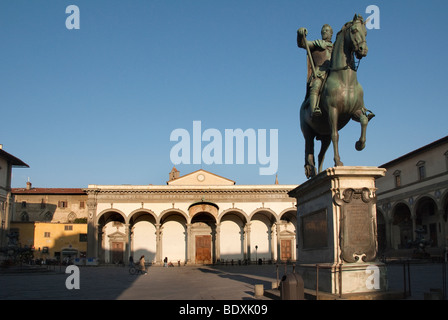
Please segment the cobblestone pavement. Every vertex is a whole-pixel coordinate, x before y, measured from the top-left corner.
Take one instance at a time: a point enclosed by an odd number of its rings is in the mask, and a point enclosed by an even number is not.
[[[157,267],[149,267],[147,275],[130,275],[127,267],[80,267],[80,289],[67,290],[66,281],[71,274],[65,273],[65,267],[57,267],[49,272],[0,272],[0,300],[73,300],[92,300],[96,299],[107,300],[250,300],[268,300],[268,297],[254,297],[254,286],[261,283],[265,289],[269,289],[287,272],[292,272],[292,266],[284,266],[266,265],[260,266],[253,265],[249,266],[190,266],[169,268]],[[411,300],[424,300],[424,294],[432,289],[443,290],[443,263],[431,263],[429,264],[411,264],[409,268],[410,274],[410,289],[407,276],[403,274],[403,265],[399,264],[388,265],[388,281],[390,290],[403,291],[406,282],[406,290],[411,292],[411,296],[405,298]]]

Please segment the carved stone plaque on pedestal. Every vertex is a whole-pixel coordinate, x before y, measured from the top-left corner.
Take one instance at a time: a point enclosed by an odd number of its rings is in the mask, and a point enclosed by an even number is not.
[[[341,247],[341,258],[345,261],[350,263],[359,262],[366,262],[375,261],[377,249],[376,234],[374,205],[376,202],[376,197],[370,197],[370,192],[369,188],[357,189],[350,188],[343,191],[342,199],[338,193],[334,197],[335,203],[341,207],[340,241]]]

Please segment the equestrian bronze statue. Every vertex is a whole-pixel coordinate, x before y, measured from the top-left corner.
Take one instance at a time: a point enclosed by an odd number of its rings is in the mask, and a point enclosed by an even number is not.
[[[306,49],[308,58],[308,78],[306,95],[300,110],[300,119],[301,129],[305,139],[305,173],[308,179],[316,175],[314,156],[314,139],[321,141],[321,148],[318,158],[318,172],[321,172],[325,154],[330,144],[333,144],[335,166],[343,166],[338,149],[339,131],[352,119],[361,123],[361,135],[355,146],[357,151],[363,150],[365,146],[367,124],[375,115],[365,108],[363,97],[363,90],[357,79],[357,71],[358,67],[355,58],[359,61],[366,56],[368,51],[366,39],[367,32],[364,20],[361,16],[355,15],[352,21],[347,22],[338,33],[334,45],[331,41],[333,31],[329,25],[324,25],[321,30],[322,40],[309,41],[306,39],[307,31],[304,27],[297,30],[297,46]]]

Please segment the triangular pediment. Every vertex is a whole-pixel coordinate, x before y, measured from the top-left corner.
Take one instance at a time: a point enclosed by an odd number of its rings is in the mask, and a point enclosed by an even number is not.
[[[235,185],[235,181],[225,178],[202,169],[193,172],[167,182],[168,185],[181,186],[185,186],[218,185]]]
[[[280,232],[280,235],[285,237],[286,236],[295,236],[295,233],[289,230],[284,230]]]
[[[113,241],[125,241],[126,237],[126,235],[125,234],[118,231],[115,232],[107,236]]]

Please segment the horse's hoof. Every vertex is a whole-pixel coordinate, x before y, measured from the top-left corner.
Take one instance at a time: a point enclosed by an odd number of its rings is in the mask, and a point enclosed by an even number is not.
[[[305,166],[305,174],[308,179],[309,179],[315,176],[316,174],[316,170],[314,166],[310,166],[309,165]]]
[[[358,151],[360,151],[364,149],[365,147],[365,142],[363,143],[359,141],[358,140],[355,144],[355,149]]]

